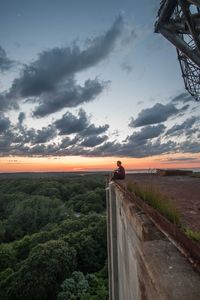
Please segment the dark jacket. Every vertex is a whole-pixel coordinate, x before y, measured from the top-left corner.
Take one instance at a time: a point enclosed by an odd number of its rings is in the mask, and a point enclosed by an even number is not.
[[[116,172],[118,176],[116,176],[120,179],[125,179],[125,170],[123,166],[120,166],[116,171]]]

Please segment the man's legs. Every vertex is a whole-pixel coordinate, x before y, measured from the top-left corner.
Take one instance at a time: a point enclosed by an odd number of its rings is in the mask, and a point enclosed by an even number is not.
[[[126,178],[122,177],[122,175],[117,172],[114,172],[113,177],[112,176],[111,180],[115,180],[119,179],[122,180]]]

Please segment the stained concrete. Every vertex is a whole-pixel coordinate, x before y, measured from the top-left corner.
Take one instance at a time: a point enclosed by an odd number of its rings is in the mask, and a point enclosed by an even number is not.
[[[109,185],[109,191],[107,195],[108,215],[108,243],[110,300],[200,300],[200,275],[194,270],[189,262],[183,257],[169,240],[159,232],[142,211],[138,210],[130,200],[126,199],[122,191],[117,188],[114,182]]]

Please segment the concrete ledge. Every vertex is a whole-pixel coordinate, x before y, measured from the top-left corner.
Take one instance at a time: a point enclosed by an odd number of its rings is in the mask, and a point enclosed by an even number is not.
[[[109,228],[108,237],[109,235],[109,255],[111,264],[109,272],[109,277],[115,279],[110,281],[110,285],[112,289],[112,293],[110,293],[110,300],[200,300],[200,275],[193,270],[192,266],[178,251],[170,241],[163,236],[144,213],[136,208],[133,202],[126,198],[123,192],[118,189],[113,182],[110,186],[110,190],[107,201],[111,203],[108,207],[109,211],[108,216],[109,216],[108,223],[112,224]]]
[[[152,289],[157,292],[157,298],[153,299],[164,300],[174,299],[181,300],[193,300],[200,299],[200,276],[193,270],[192,266],[188,262],[169,241],[157,240],[155,241],[145,242],[138,253],[138,261],[140,265],[139,269],[143,271],[139,274],[140,282],[142,282],[142,293],[149,294],[149,296],[152,292]],[[149,281],[151,283],[148,285],[145,283]],[[152,299],[147,297],[146,299]]]

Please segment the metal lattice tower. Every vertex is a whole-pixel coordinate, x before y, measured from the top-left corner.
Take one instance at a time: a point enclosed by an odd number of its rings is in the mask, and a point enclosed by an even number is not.
[[[195,100],[200,101],[200,0],[163,0],[161,3],[160,8],[158,12],[157,21],[155,25],[155,32],[160,33],[173,44],[176,48],[179,61],[185,86],[188,91],[195,99]]]

